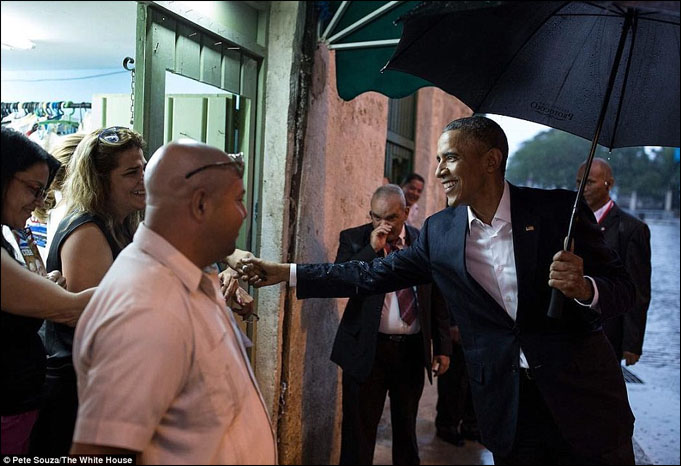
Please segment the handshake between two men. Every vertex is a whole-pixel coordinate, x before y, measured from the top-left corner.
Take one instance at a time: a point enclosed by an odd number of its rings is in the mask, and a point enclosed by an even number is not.
[[[234,254],[230,256],[227,261],[232,270],[226,270],[220,274],[222,284],[224,277],[229,277],[229,281],[224,281],[223,290],[226,300],[228,296],[226,286],[238,280],[242,280],[257,288],[273,285],[289,280],[291,272],[291,264],[274,262],[261,259],[246,251],[236,250]],[[568,297],[588,301],[593,298],[593,289],[590,282],[582,277],[582,262],[580,258],[564,251],[559,251],[555,255],[551,264],[549,286],[559,289]],[[237,298],[244,293],[251,299],[248,303],[252,306],[252,299],[242,288],[234,288],[242,292],[234,294]]]
[[[239,284],[239,279],[250,282],[249,277],[242,272],[245,265],[242,261],[256,257],[248,251],[236,249],[225,261],[229,267],[219,274],[221,292],[227,305],[237,314],[245,320],[254,317],[257,321],[258,317],[254,312],[254,301],[252,296],[243,288]]]

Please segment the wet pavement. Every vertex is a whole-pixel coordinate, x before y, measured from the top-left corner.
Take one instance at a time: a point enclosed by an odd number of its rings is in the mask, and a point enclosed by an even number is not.
[[[679,441],[681,434],[679,425],[680,343],[679,313],[680,309],[679,262],[679,219],[671,221],[648,222],[651,230],[652,270],[652,298],[649,310],[642,358],[636,365],[628,367],[629,371],[644,383],[627,383],[630,403],[635,416],[634,448],[637,464],[680,464]],[[477,442],[466,441],[464,447],[456,447],[436,437],[434,422],[436,412],[437,386],[426,383],[419,408],[417,431],[421,463],[434,465],[493,464],[492,454]],[[392,465],[389,403],[387,399],[378,432],[374,465]]]
[[[680,304],[680,272],[679,219],[668,221],[650,221],[652,258],[651,303],[649,309],[642,356],[637,364],[628,368],[634,374],[643,381],[643,384],[627,384],[630,402],[636,418],[634,438],[651,464],[680,464],[679,440],[681,436],[679,417],[680,409],[679,395],[680,379],[680,326],[679,322]]]
[[[464,446],[457,447],[436,437],[434,421],[436,412],[437,392],[436,380],[431,386],[426,379],[424,390],[419,407],[419,412],[417,420],[417,434],[421,464],[440,465],[489,465],[494,464],[492,454],[478,442],[466,440]],[[392,465],[391,441],[392,433],[390,425],[389,399],[388,398],[379,426],[374,461],[374,465]]]
[[[634,444],[636,464],[645,465],[679,465],[679,402],[678,391],[674,401],[669,399],[671,394],[651,384],[627,384],[632,408],[636,417]],[[421,400],[417,422],[417,432],[421,465],[494,465],[492,454],[478,442],[466,440],[464,446],[457,447],[442,440],[435,435],[434,421],[436,412],[437,392],[436,385],[431,386],[426,384]],[[392,433],[390,425],[389,400],[387,400],[378,431],[374,461],[375,465],[392,465],[391,441]]]

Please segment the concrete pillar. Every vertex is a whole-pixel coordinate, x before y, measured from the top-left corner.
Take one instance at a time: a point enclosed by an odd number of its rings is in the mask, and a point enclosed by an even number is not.
[[[296,105],[293,91],[297,86],[298,77],[296,60],[301,41],[304,22],[304,2],[275,1],[270,4],[267,52],[264,64],[266,71],[263,135],[261,230],[259,245],[260,256],[265,259],[280,262],[284,260],[288,247],[289,191],[291,146],[293,128],[292,121]],[[275,431],[278,426],[280,385],[281,349],[283,312],[286,286],[280,285],[258,290],[258,310],[260,319],[257,325],[257,343],[255,347],[255,372],[266,403],[270,407]]]
[[[387,97],[374,93],[363,94],[349,102],[342,101],[336,93],[335,62],[330,51],[320,44],[315,53],[305,136],[300,188],[297,210],[295,261],[299,263],[329,262],[335,260],[340,230],[369,222],[370,198],[373,192],[382,183],[387,127]],[[281,464],[337,464],[339,458],[341,409],[340,370],[329,358],[337,329],[346,303],[346,299],[318,299],[297,301],[292,292],[283,353],[282,388],[282,415],[279,426],[280,460]]]
[[[629,202],[629,209],[632,213],[633,212],[636,210],[637,206],[637,195],[636,191],[633,191],[631,194]]]
[[[266,109],[264,128],[263,199],[261,257],[278,261],[284,260],[290,241],[294,243],[295,263],[329,262],[335,259],[340,231],[369,222],[370,199],[374,190],[382,184],[385,156],[388,98],[373,92],[363,94],[349,102],[342,101],[337,94],[334,56],[324,45],[318,45],[314,57],[300,174],[295,174],[291,158],[298,136],[291,133],[294,92],[298,84],[290,65],[296,61],[290,48],[296,49],[297,25],[302,24],[303,13],[295,4],[304,2],[272,2],[267,62]],[[343,299],[296,300],[294,291],[281,286],[260,290],[256,372],[267,401],[272,404],[277,428],[281,464],[336,464],[339,460],[341,416],[341,372],[329,358],[335,335],[347,301]],[[470,114],[470,110],[454,98],[437,89],[424,89],[419,96],[415,145],[415,170],[426,177],[427,191],[420,202],[424,216],[442,209],[445,201],[443,190],[434,175],[436,143],[442,129],[449,121]],[[298,199],[291,199],[291,180],[299,175],[300,181]],[[291,238],[287,233],[293,225],[297,234]]]

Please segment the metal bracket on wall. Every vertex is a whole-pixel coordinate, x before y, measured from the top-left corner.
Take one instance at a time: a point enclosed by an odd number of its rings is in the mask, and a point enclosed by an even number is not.
[[[134,66],[132,67],[130,67],[130,65],[135,63],[135,60],[131,57],[125,57],[123,61],[123,66],[125,70],[130,71],[134,71]]]

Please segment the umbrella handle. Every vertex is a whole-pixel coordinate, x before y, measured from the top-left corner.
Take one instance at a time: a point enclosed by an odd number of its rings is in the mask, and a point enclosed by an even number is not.
[[[562,316],[565,297],[558,289],[554,288],[552,290],[551,297],[547,314],[548,317],[556,319],[560,319]]]
[[[626,38],[636,13],[636,9],[628,8],[622,28],[622,31],[614,61],[611,70],[607,88],[596,127],[589,154],[585,163],[585,174],[581,180],[574,203],[569,225],[567,237],[566,237],[563,250],[568,251],[573,238],[573,231],[575,220],[580,198],[582,197],[590,170],[610,99],[621,58]],[[553,288],[547,316],[551,318],[558,319],[562,318],[565,296],[557,289]]]
[[[562,292],[555,288],[552,288],[551,297],[548,310],[547,311],[547,317],[555,319],[561,319],[563,312],[565,297]],[[578,206],[579,200],[584,189],[585,180],[588,177],[584,176],[580,184],[580,189],[574,203],[569,225],[567,238],[565,238],[563,250],[566,251],[570,250],[569,245],[572,243],[574,223]],[[588,166],[589,168],[593,157],[593,153],[589,155]],[[593,147],[595,148],[595,143]]]

